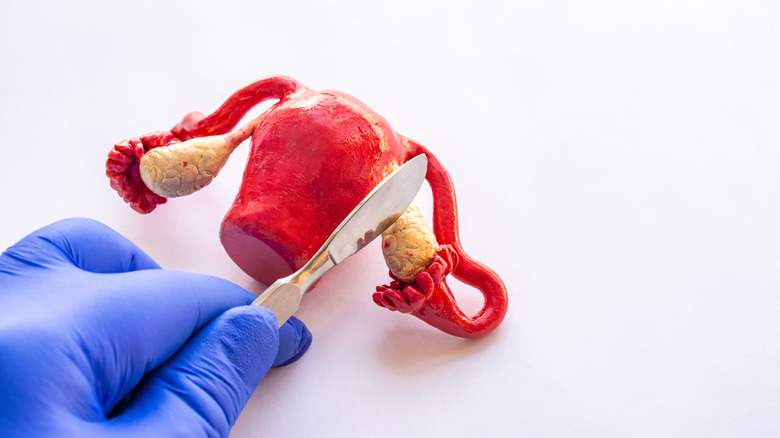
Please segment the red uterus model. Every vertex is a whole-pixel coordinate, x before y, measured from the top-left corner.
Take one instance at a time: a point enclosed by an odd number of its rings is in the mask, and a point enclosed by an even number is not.
[[[505,285],[494,271],[465,254],[459,239],[455,190],[450,176],[438,159],[425,147],[393,131],[386,119],[358,100],[340,91],[314,91],[286,76],[270,76],[247,85],[230,96],[217,110],[207,116],[197,112],[189,113],[169,131],[158,131],[117,143],[107,157],[106,170],[112,186],[133,209],[146,215],[170,197],[185,196],[207,185],[219,171],[233,150],[251,136],[251,150],[238,194],[221,224],[220,239],[227,253],[238,266],[256,280],[267,285],[299,269],[312,257],[342,220],[385,177],[411,158],[423,153],[429,160],[426,178],[433,193],[433,231],[429,229],[420,211],[413,206],[382,236],[382,248],[393,281],[377,288],[372,298],[380,306],[412,315],[449,334],[469,338],[483,337],[500,325],[507,311],[508,299]],[[449,274],[482,292],[485,304],[477,314],[469,317],[460,309],[445,280]],[[236,127],[250,109],[268,99],[278,99],[268,110],[244,126]]]

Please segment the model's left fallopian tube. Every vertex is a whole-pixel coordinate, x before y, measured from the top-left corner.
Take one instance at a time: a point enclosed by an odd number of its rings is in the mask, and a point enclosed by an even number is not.
[[[507,291],[498,274],[465,254],[460,242],[454,185],[444,166],[427,148],[393,131],[386,119],[358,100],[340,91],[314,91],[286,76],[272,76],[253,82],[237,91],[209,116],[196,112],[188,113],[171,131],[158,131],[117,143],[107,157],[106,171],[112,186],[134,210],[148,214],[170,197],[186,196],[208,185],[222,168],[232,151],[247,138],[251,138],[251,149],[238,194],[221,225],[220,238],[224,248],[236,264],[261,283],[268,284],[299,269],[312,257],[345,216],[388,174],[413,157],[424,153],[429,161],[426,178],[432,190],[434,211],[431,230],[417,208],[411,207],[383,237],[382,248],[393,281],[377,288],[373,298],[379,306],[413,315],[443,331],[456,336],[474,338],[489,334],[501,324],[508,307]],[[449,274],[482,292],[485,304],[477,314],[469,317],[462,312],[445,281]],[[253,107],[270,98],[278,101],[248,124],[235,128]]]

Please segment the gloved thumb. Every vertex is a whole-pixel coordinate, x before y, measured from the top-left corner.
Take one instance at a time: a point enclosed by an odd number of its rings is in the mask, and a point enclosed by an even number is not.
[[[301,356],[311,343],[311,334],[302,322],[293,317],[278,329],[276,318],[270,310],[257,306],[243,306],[230,309],[216,318],[193,337],[171,358],[142,381],[124,412],[107,422],[119,435],[152,436],[228,436],[230,429],[257,386],[272,366],[286,365]]]

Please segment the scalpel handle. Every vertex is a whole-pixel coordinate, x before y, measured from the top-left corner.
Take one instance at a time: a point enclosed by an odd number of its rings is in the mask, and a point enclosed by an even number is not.
[[[329,257],[327,251],[321,249],[305,266],[295,273],[287,277],[278,280],[267,288],[252,304],[269,308],[276,316],[280,327],[298,310],[302,297],[314,283],[335,265]]]

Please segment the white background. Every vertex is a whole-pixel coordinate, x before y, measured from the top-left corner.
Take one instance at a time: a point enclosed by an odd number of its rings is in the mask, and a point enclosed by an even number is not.
[[[489,337],[472,342],[443,335],[412,317],[377,308],[370,299],[374,287],[388,280],[377,242],[327,275],[298,313],[315,335],[310,351],[297,363],[271,372],[259,387],[233,429],[233,437],[271,436],[761,437],[780,436],[780,233],[780,8],[776,2],[459,1],[153,2],[67,2],[5,1],[0,4],[0,245],[4,248],[36,228],[68,216],[87,216],[103,221],[136,242],[166,268],[221,275],[257,293],[263,288],[233,266],[218,242],[218,225],[235,196],[249,147],[242,144],[212,185],[188,198],[173,200],[146,217],[131,211],[110,188],[103,173],[106,154],[115,142],[157,129],[168,129],[192,109],[208,113],[243,84],[271,74],[286,74],[315,89],[338,89],[354,95],[386,117],[397,131],[428,146],[449,169],[457,186],[464,248],[502,276],[510,292],[510,310],[502,327]],[[481,300],[474,291],[454,286],[467,309],[478,309]],[[429,192],[418,197],[430,209]]]

